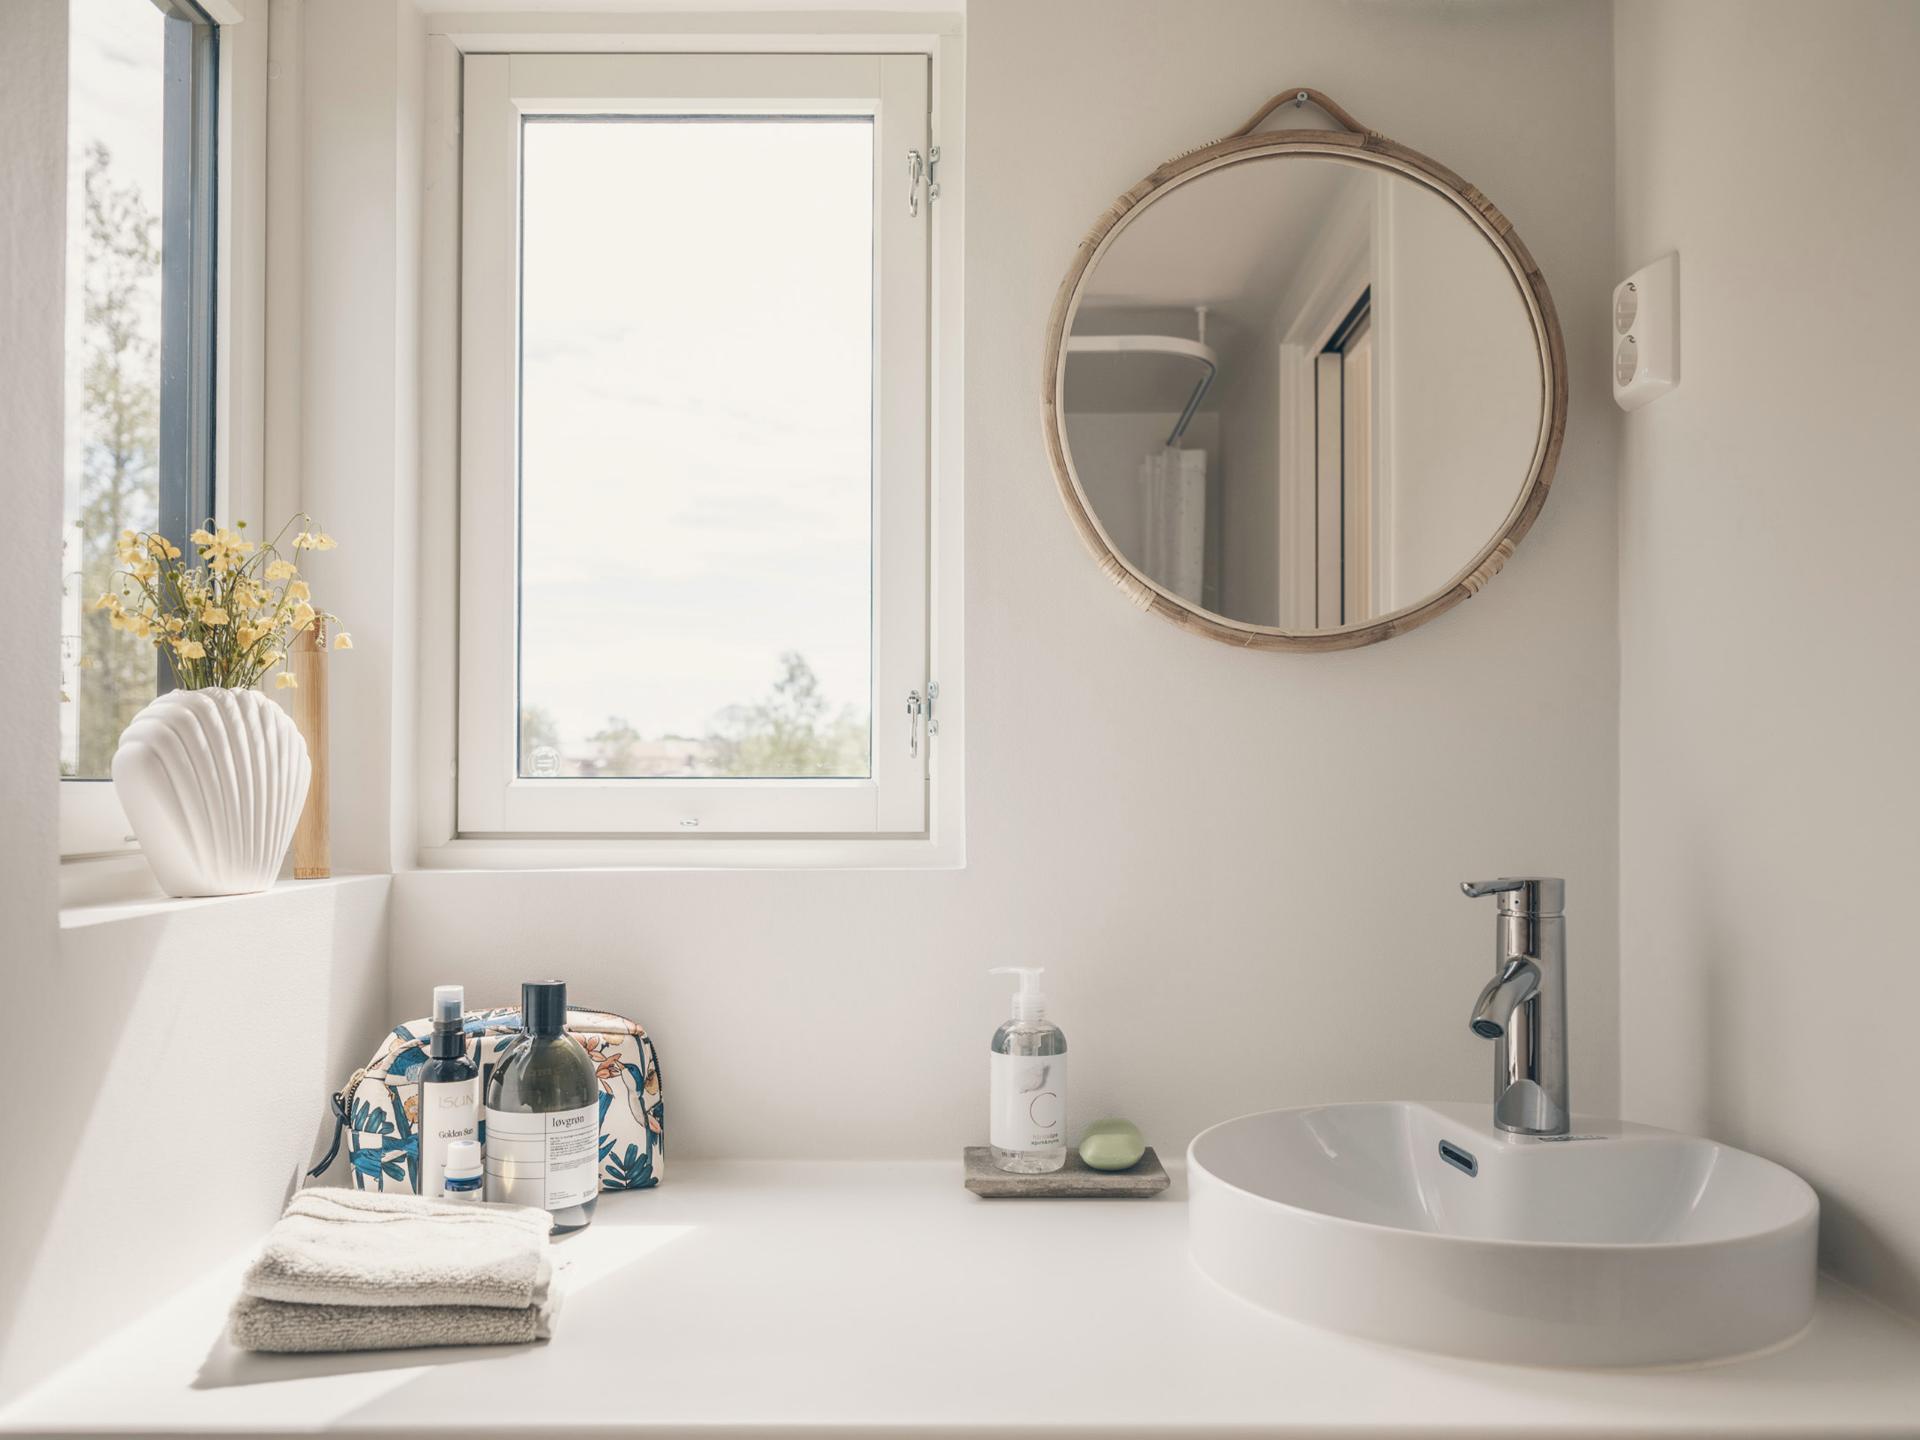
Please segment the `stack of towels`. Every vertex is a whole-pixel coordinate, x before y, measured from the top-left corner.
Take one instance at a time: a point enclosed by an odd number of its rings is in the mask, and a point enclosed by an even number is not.
[[[461,1345],[524,1343],[548,1338],[554,1300],[548,1238],[552,1218],[541,1208],[428,1200],[410,1195],[318,1187],[296,1193],[249,1269],[230,1321],[231,1340],[239,1349],[278,1352],[328,1352]]]

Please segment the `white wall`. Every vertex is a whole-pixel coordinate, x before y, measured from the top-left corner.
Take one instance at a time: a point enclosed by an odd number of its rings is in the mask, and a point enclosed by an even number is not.
[[[286,886],[264,895],[67,914],[43,963],[53,985],[11,1003],[8,1068],[29,1083],[10,1123],[11,1164],[5,1185],[8,1294],[0,1325],[0,1395],[11,1392],[174,1293],[269,1226],[312,1155],[327,1096],[366,1058],[385,1026],[386,877]]]
[[[1223,358],[1218,403],[1226,463],[1223,471],[1220,586],[1213,609],[1242,622],[1280,624],[1281,568],[1292,557],[1283,554],[1281,512],[1280,358],[1281,336],[1290,317],[1276,304],[1266,312],[1240,315],[1248,334]]]
[[[0,864],[0,982],[6,989],[8,1073],[35,1076],[59,1074],[57,1040],[40,1021],[61,1000],[63,977],[57,941],[59,674],[63,436],[64,252],[67,33],[65,0],[20,0],[0,7],[0,56],[5,56],[5,79],[0,88],[0,275],[0,493],[6,497],[10,540],[3,595],[8,619],[0,631]],[[26,1291],[26,1270],[50,1210],[50,1197],[25,1178],[17,1158],[0,1196],[0,1401],[20,1385],[10,1337]],[[52,1108],[15,1114],[7,1145],[15,1156],[62,1155],[72,1146],[59,1116]]]
[[[1379,187],[1381,220],[1374,336],[1386,403],[1381,420],[1382,444],[1390,452],[1388,608],[1406,606],[1442,590],[1501,529],[1518,498],[1538,441],[1542,396],[1537,351],[1526,307],[1505,264],[1455,206],[1426,189],[1395,179]],[[1559,297],[1559,304],[1584,302],[1585,295]]]
[[[1604,371],[1613,169],[1606,4],[1074,3],[976,0],[968,8],[967,340],[967,672],[968,868],[942,872],[407,873],[395,878],[393,1007],[415,1013],[434,981],[463,980],[478,1001],[508,996],[521,978],[561,974],[585,1002],[631,1011],[661,1039],[674,1155],[944,1155],[981,1134],[985,1047],[1008,990],[987,965],[1041,960],[1073,1049],[1076,1114],[1128,1113],[1170,1154],[1204,1123],[1259,1106],[1372,1096],[1486,1096],[1490,1062],[1462,1019],[1491,962],[1492,912],[1458,897],[1456,881],[1507,870],[1568,876],[1575,1101],[1605,1112],[1616,1104],[1614,454]],[[1575,361],[1568,445],[1550,504],[1511,565],[1482,596],[1413,635],[1358,652],[1312,656],[1250,655],[1188,635],[1125,604],[1084,551],[1061,506],[1040,445],[1041,356],[1047,309],[1080,237],[1106,204],[1165,158],[1230,130],[1279,85],[1304,80],[1483,187],[1513,219],[1554,282]]]
[[[1920,1085],[1920,960],[1909,899],[1920,862],[1920,653],[1912,629],[1920,604],[1916,326],[1920,324],[1920,165],[1913,93],[1920,66],[1920,9],[1907,1],[1692,0],[1687,6],[1629,0],[1616,11],[1619,274],[1678,249],[1683,327],[1680,387],[1624,421],[1621,546],[1622,1094],[1627,1115],[1719,1136],[1792,1165],[1821,1191],[1823,1263],[1895,1305],[1920,1312],[1920,1151],[1914,1140]]]
[[[335,870],[383,872],[409,860],[416,833],[412,787],[417,630],[414,599],[418,545],[420,237],[423,163],[424,21],[409,0],[297,0],[304,19],[288,36],[300,48],[303,148],[301,273],[276,283],[300,297],[301,388],[298,413],[298,503],[341,540],[340,550],[304,559],[319,601],[342,616],[356,648],[331,658],[332,747],[341,764],[331,796]]]

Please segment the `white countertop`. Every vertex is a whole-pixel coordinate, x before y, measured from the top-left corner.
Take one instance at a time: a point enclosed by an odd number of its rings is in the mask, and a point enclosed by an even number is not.
[[[1920,1436],[1920,1328],[1825,1281],[1813,1326],[1797,1343],[1754,1359],[1689,1370],[1625,1372],[1531,1369],[1442,1358],[1351,1341],[1266,1314],[1217,1288],[1187,1260],[1183,1181],[1154,1201],[982,1200],[963,1191],[957,1163],[678,1163],[658,1190],[605,1196],[590,1230],[558,1243],[570,1274],[553,1341],[538,1346],[313,1357],[243,1356],[226,1345],[221,1328],[245,1255],[48,1378],[0,1414],[4,1433],[270,1435],[317,1432],[478,1436],[862,1433],[1396,1435]]]

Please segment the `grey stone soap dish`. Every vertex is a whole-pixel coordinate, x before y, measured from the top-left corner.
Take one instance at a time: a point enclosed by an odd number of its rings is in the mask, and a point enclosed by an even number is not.
[[[1149,1198],[1167,1189],[1171,1180],[1152,1147],[1147,1147],[1138,1163],[1123,1171],[1101,1171],[1088,1166],[1070,1150],[1064,1169],[1046,1174],[1015,1174],[994,1167],[988,1146],[969,1146],[963,1150],[966,1189],[985,1198]]]

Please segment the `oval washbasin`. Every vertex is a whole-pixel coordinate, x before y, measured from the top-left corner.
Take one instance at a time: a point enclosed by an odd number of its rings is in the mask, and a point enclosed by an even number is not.
[[[1750,1352],[1791,1339],[1808,1324],[1813,1306],[1818,1200],[1804,1180],[1774,1163],[1715,1142],[1622,1122],[1578,1119],[1564,1141],[1514,1137],[1494,1128],[1490,1106],[1379,1101],[1265,1112],[1217,1124],[1196,1137],[1188,1151],[1190,1249],[1200,1268],[1233,1293],[1283,1315],[1366,1338],[1483,1359],[1525,1363],[1618,1366],[1698,1362]]]

